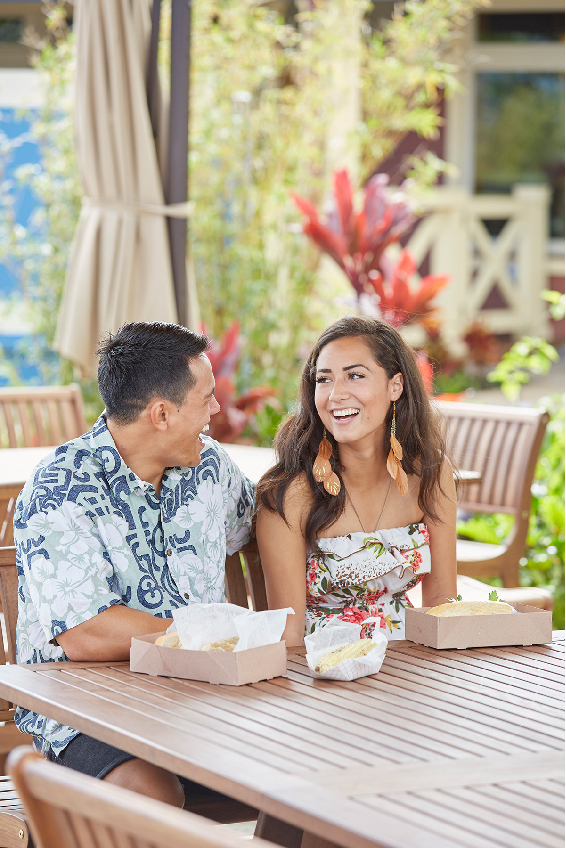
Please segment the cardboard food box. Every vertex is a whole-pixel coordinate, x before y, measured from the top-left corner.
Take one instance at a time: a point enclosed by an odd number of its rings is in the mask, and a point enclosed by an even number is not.
[[[496,614],[472,616],[439,617],[425,614],[430,607],[405,609],[405,638],[413,642],[438,649],[458,649],[512,645],[546,644],[552,642],[552,612],[519,603],[512,603],[518,614]]]
[[[216,684],[241,685],[280,676],[286,676],[287,670],[285,641],[237,652],[197,651],[158,646],[153,643],[162,633],[155,633],[132,638],[130,653],[130,671],[145,673],[154,676],[164,676],[198,680]]]

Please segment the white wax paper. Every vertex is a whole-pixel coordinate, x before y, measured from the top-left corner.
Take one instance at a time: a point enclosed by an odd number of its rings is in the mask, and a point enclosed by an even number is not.
[[[206,644],[238,636],[239,640],[234,650],[235,652],[279,642],[285,628],[288,614],[294,614],[294,610],[290,608],[257,612],[229,603],[216,603],[212,604],[192,604],[173,611],[173,628],[177,632],[184,649],[199,650]]]
[[[320,659],[335,650],[360,639],[360,625],[336,619],[330,621],[322,627],[317,628],[314,633],[305,637],[306,657],[308,665],[314,677],[322,679],[332,679],[348,681],[376,673],[380,670],[384,658],[388,639],[375,628],[372,640],[376,647],[366,655],[355,659],[347,659],[322,674],[318,674],[314,669]],[[375,619],[365,619],[367,623]]]

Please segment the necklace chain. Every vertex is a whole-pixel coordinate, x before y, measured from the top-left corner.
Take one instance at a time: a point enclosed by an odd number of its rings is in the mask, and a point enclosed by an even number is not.
[[[377,529],[383,515],[388,499],[391,487],[391,478],[389,481],[385,499],[378,517],[375,523],[374,530]],[[367,533],[371,531],[366,530],[362,522],[359,514],[355,506],[351,497],[350,493],[346,490],[349,500],[352,506],[363,532]]]

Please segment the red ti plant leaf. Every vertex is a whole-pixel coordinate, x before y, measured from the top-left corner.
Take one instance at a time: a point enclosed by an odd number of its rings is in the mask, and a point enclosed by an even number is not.
[[[423,350],[421,350],[417,353],[416,360],[427,393],[432,396],[433,392],[433,368],[427,353]]]
[[[417,270],[414,258],[409,251],[402,251],[396,264],[391,263],[385,256],[382,262],[384,273],[370,271],[369,280],[379,300],[379,308],[384,319],[396,327],[406,324],[421,321],[435,310],[431,302],[436,295],[449,281],[449,276],[431,275],[423,277],[418,285],[412,287],[410,280]]]
[[[381,264],[384,250],[390,244],[398,241],[414,221],[415,217],[401,193],[392,197],[387,190],[388,176],[379,173],[369,180],[365,188],[364,204],[360,211],[354,210],[352,186],[347,171],[343,170],[334,174],[334,207],[323,223],[320,219],[318,212],[311,203],[297,195],[293,195],[294,201],[305,217],[304,232],[310,238],[339,265],[350,281],[359,299],[364,294],[374,295],[372,287],[368,282],[368,273],[373,270],[382,270]]]
[[[276,394],[272,388],[260,386],[252,388],[238,398],[232,377],[236,372],[242,344],[239,324],[236,320],[223,336],[220,344],[211,341],[211,347],[207,353],[215,378],[215,397],[220,406],[220,411],[211,418],[208,435],[218,441],[233,442],[239,438],[247,425],[252,421],[253,417],[265,404],[268,399]],[[203,325],[203,332],[207,333]]]

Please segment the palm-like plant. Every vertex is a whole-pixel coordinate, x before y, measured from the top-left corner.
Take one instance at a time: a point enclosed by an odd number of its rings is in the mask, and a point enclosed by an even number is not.
[[[255,387],[238,396],[233,378],[239,361],[242,343],[239,323],[235,321],[222,337],[220,344],[213,342],[207,354],[215,377],[215,396],[220,406],[220,411],[210,419],[209,435],[218,441],[233,442],[239,438],[247,425],[252,421],[253,416],[265,405],[267,398],[275,396],[274,390],[264,386]],[[206,335],[206,329],[203,325],[203,331]]]
[[[448,282],[448,276],[426,275],[417,286],[411,286],[410,278],[416,271],[416,263],[408,251],[403,251],[397,263],[393,264],[384,252],[388,246],[399,241],[416,220],[402,192],[391,194],[387,189],[389,177],[384,174],[377,174],[370,179],[364,188],[364,204],[359,212],[354,209],[352,187],[347,171],[341,170],[334,174],[334,207],[325,220],[321,222],[317,208],[300,196],[293,195],[294,201],[306,218],[304,233],[335,261],[347,276],[355,291],[361,309],[366,296],[378,310],[384,319],[396,327],[421,320],[433,310],[430,301]]]

